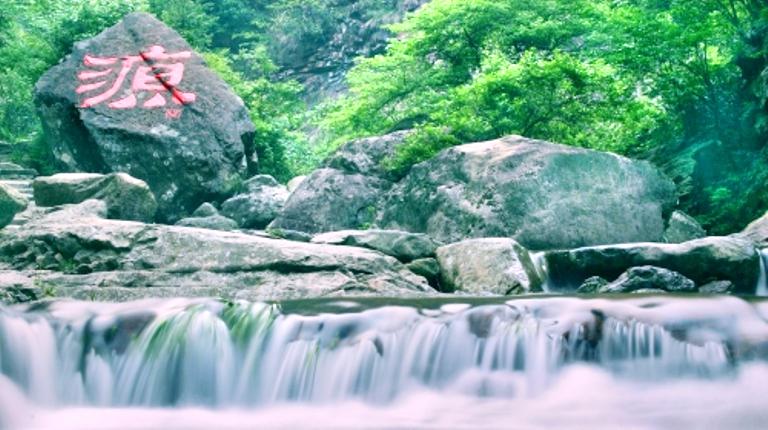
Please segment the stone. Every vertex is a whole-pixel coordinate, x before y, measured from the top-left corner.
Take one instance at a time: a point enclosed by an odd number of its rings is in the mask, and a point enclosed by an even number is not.
[[[266,230],[267,235],[274,238],[302,242],[309,242],[312,240],[312,236],[310,234],[298,231],[292,230],[278,229],[272,228]]]
[[[238,223],[229,218],[219,215],[210,215],[212,216],[183,218],[175,224],[179,226],[227,231],[238,230]]]
[[[303,175],[295,177],[289,181],[288,182],[286,186],[287,188],[290,193],[294,192],[304,181],[307,177],[307,175]]]
[[[615,279],[630,268],[638,266],[654,266],[674,271],[692,280],[698,285],[704,285],[714,280],[728,280],[734,284],[734,292],[742,294],[753,294],[756,286],[760,269],[760,256],[751,241],[732,237],[708,237],[680,244],[648,243],[625,244],[578,248],[571,250],[547,252],[544,257],[548,268],[549,283],[556,290],[573,291],[586,279],[596,275],[608,279]]]
[[[50,176],[36,178],[32,184],[34,192],[35,203],[39,206],[46,207],[80,203],[90,199],[104,200],[107,207],[107,214],[108,218],[149,222],[154,220],[157,209],[157,203],[154,196],[146,183],[122,172],[105,175],[80,173],[63,173]]]
[[[292,230],[315,233],[370,227],[375,215],[375,207],[383,192],[391,186],[391,182],[377,177],[353,173],[346,173],[336,169],[323,168],[314,171],[290,196],[286,202],[282,211],[268,227],[275,229]]]
[[[279,182],[275,178],[270,175],[262,174],[259,175],[255,175],[249,178],[243,183],[243,187],[249,192],[256,192],[260,191],[263,187],[276,187],[280,186]]]
[[[472,239],[447,245],[437,249],[437,259],[440,265],[441,279],[441,287],[448,292],[455,291],[481,295],[510,295],[541,291],[542,281],[539,277],[533,262],[527,250],[514,240],[507,238],[485,238],[483,239]]]
[[[407,263],[413,260],[434,257],[438,247],[442,245],[424,234],[418,234],[392,230],[346,230],[319,234],[313,237],[312,243],[354,246],[373,249]]]
[[[740,233],[736,235],[754,242],[758,246],[762,248],[768,247],[768,211],[764,215],[751,223]]]
[[[386,135],[355,140],[343,145],[323,163],[323,167],[311,173],[292,191],[283,211],[270,227],[315,233],[354,229],[370,228],[376,214],[376,206],[386,191],[391,188],[395,178],[383,166],[383,162],[394,154],[396,149],[408,135],[409,131],[401,131]]]
[[[158,198],[160,222],[173,222],[185,216],[202,203],[225,198],[248,170],[255,170],[255,157],[251,145],[255,132],[244,104],[179,34],[149,14],[133,12],[95,37],[75,43],[70,55],[43,75],[36,84],[34,94],[47,139],[60,168],[67,170],[104,173],[125,172],[146,182]],[[161,84],[151,72],[151,66],[162,71],[166,79]],[[118,73],[122,68],[128,71],[127,75]],[[98,74],[109,69],[108,75]]]
[[[598,292],[602,294],[609,293],[628,293],[638,291],[648,291],[661,290],[671,292],[680,292],[687,293],[696,291],[696,286],[694,282],[679,273],[662,268],[651,266],[640,266],[631,268],[614,281],[600,288]]]
[[[631,290],[631,294],[644,295],[651,295],[668,294],[669,292],[665,290],[661,289],[653,288],[647,288],[643,289],[640,289],[632,291]]]
[[[664,215],[676,201],[674,184],[648,162],[632,160],[613,154],[528,139],[516,135],[501,139],[457,146],[444,150],[432,159],[417,165],[382,198],[378,205],[376,227],[426,233],[445,243],[476,237],[511,237],[529,249],[545,250],[614,243],[661,240],[664,228]]]
[[[599,290],[609,284],[607,280],[601,277],[597,276],[593,276],[585,280],[581,285],[576,291],[577,294],[595,294],[599,292]]]
[[[246,193],[234,196],[223,203],[220,210],[222,214],[236,221],[240,227],[250,229],[262,229],[275,219],[282,209],[289,195],[287,188],[279,183],[270,176],[266,175],[260,175],[250,179],[244,183]]]
[[[4,180],[23,180],[32,179],[38,175],[37,171],[33,169],[26,168],[14,163],[4,162],[0,162],[0,178]]]
[[[683,243],[688,241],[706,237],[706,230],[693,218],[681,211],[674,211],[669,219],[667,228],[664,234],[664,241],[668,243]]]
[[[31,222],[24,228],[0,236],[0,266],[16,271],[24,271],[33,281],[55,285],[57,297],[106,300],[130,300],[146,297],[199,296],[220,296],[226,298],[256,300],[279,300],[293,298],[359,296],[371,295],[422,296],[436,293],[423,278],[414,274],[394,258],[362,248],[304,243],[273,239],[248,234],[106,219],[100,217],[107,209],[103,201],[90,200],[78,205],[71,205]]]
[[[336,169],[348,173],[355,173],[370,176],[375,176],[392,180],[396,180],[383,165],[386,160],[394,156],[398,146],[402,144],[410,133],[410,131],[399,131],[387,135],[365,138],[354,140],[343,145],[324,162],[325,167]]]
[[[734,287],[733,283],[729,281],[713,281],[704,285],[699,288],[699,292],[705,294],[730,294]]]
[[[219,215],[217,208],[210,203],[206,202],[200,206],[192,213],[192,217],[196,217],[201,218],[214,216]]]
[[[28,202],[26,198],[14,189],[4,184],[0,183],[0,229],[10,224],[18,213],[23,211],[28,207]]]
[[[424,277],[432,287],[438,290],[440,289],[440,266],[438,261],[434,258],[420,258],[412,261],[406,264],[406,267],[415,274]]]

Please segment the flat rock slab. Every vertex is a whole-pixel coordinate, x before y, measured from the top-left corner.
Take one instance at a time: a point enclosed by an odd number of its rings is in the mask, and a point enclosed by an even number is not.
[[[347,230],[318,234],[312,238],[312,243],[353,246],[373,249],[396,258],[401,261],[408,262],[419,259],[434,257],[437,249],[442,244],[423,234],[412,233],[393,230],[384,230],[373,229],[369,230]]]
[[[729,281],[733,283],[735,293],[746,294],[754,294],[760,270],[760,257],[753,243],[747,240],[729,237],[709,237],[678,244],[650,243],[640,243],[579,248],[572,250],[547,252],[545,258],[550,278],[549,283],[556,288],[566,291],[575,291],[584,280],[594,276],[599,276],[610,281],[615,280],[626,271],[636,266],[654,266],[677,272],[701,286],[714,281]]]
[[[247,234],[186,227],[142,224],[138,222],[107,220],[99,216],[106,210],[102,202],[90,200],[82,204],[69,207],[29,223],[24,228],[0,236],[0,264],[17,271],[34,271],[36,277],[60,290],[57,295],[80,297],[84,290],[104,287],[116,291],[134,288],[127,298],[152,297],[170,289],[181,295],[203,291],[226,290],[227,296],[266,299],[313,297],[332,295],[421,295],[434,293],[424,278],[415,275],[395,259],[371,250],[353,247],[313,244],[266,238]],[[104,290],[92,293],[101,298]]]

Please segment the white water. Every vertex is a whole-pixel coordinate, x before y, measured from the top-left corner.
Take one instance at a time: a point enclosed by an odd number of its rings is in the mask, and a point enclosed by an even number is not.
[[[454,428],[505,427],[512,419],[519,428],[602,428],[613,428],[623,422],[622,428],[703,428],[714,423],[751,425],[748,419],[768,419],[768,408],[755,406],[768,384],[768,370],[758,352],[768,344],[767,308],[732,298],[642,298],[618,301],[551,298],[514,300],[503,304],[473,307],[453,303],[433,310],[406,306],[359,309],[355,303],[343,304],[353,312],[341,314],[322,313],[308,316],[286,314],[276,305],[237,303],[230,306],[211,300],[163,300],[124,304],[56,303],[44,312],[0,309],[0,372],[13,381],[30,403],[29,408],[1,393],[0,422],[11,428],[305,428]]]
[[[768,255],[768,249],[763,249],[759,251],[760,257],[760,270],[758,282],[756,290],[756,295],[762,297],[768,296],[768,275],[766,267],[767,267]]]

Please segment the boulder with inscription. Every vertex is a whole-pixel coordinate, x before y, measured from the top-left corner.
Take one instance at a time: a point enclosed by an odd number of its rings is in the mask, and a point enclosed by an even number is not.
[[[41,77],[35,88],[35,98],[49,144],[60,167],[66,170],[96,173],[125,172],[146,182],[158,198],[160,221],[176,221],[204,202],[226,198],[248,169],[253,170],[255,161],[251,151],[254,128],[243,103],[179,34],[149,14],[133,13],[95,37],[76,43],[71,54]]]

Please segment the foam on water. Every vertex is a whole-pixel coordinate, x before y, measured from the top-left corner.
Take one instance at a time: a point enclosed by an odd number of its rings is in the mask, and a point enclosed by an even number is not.
[[[705,390],[748,393],[756,379],[768,383],[765,360],[768,341],[767,306],[732,298],[647,298],[583,300],[563,297],[523,299],[476,306],[454,302],[438,306],[400,305],[362,309],[358,302],[344,302],[344,313],[315,312],[305,315],[285,312],[276,304],[175,299],[116,304],[57,302],[43,307],[0,309],[0,370],[39,411],[26,425],[41,428],[101,428],[113,420],[126,428],[212,428],[252,428],[249,423],[269,423],[286,428],[326,423],[328,428],[377,428],[379,421],[367,421],[366,417],[380,417],[383,428],[471,428],[472,423],[496,426],[516,415],[531,428],[561,427],[572,414],[590,414],[564,405],[592,398],[592,407],[626,420],[627,425],[654,426],[654,421],[632,412],[640,406],[653,404],[660,414],[673,407],[667,390],[677,391],[693,408],[695,397],[706,405]],[[638,390],[655,392],[653,400],[638,399]],[[558,413],[549,415],[533,405],[549,405]],[[752,399],[739,399],[748,410]],[[2,400],[0,412],[9,413]],[[629,402],[621,408],[615,402]]]

